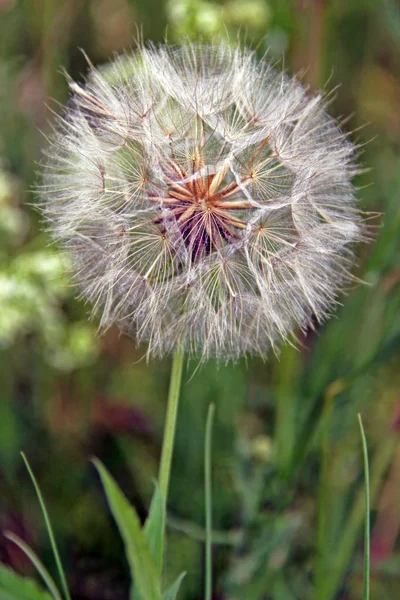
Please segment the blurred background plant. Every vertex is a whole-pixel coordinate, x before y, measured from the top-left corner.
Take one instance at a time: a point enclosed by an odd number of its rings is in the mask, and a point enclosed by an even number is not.
[[[262,54],[269,48],[270,61],[281,61],[313,88],[340,86],[330,108],[333,116],[350,115],[347,130],[360,130],[352,135],[361,145],[363,164],[371,169],[356,180],[363,209],[381,212],[374,244],[361,249],[357,275],[369,284],[351,289],[333,320],[301,339],[300,349],[285,346],[279,360],[248,360],[235,365],[188,365],[181,404],[168,511],[167,584],[186,571],[179,599],[196,600],[202,596],[204,543],[203,442],[208,403],[216,402],[213,451],[214,498],[214,599],[239,600],[356,600],[362,597],[362,527],[364,512],[362,451],[356,414],[361,411],[369,444],[372,512],[372,598],[392,600],[400,597],[400,373],[400,7],[395,0],[226,0],[0,0],[0,392],[0,529],[13,531],[35,548],[46,564],[51,564],[51,550],[19,451],[27,453],[46,498],[74,600],[122,600],[128,597],[130,571],[90,457],[95,454],[105,463],[142,517],[146,517],[158,465],[169,373],[169,360],[144,363],[143,351],[113,329],[99,338],[95,323],[87,323],[87,308],[75,298],[65,263],[41,229],[31,188],[52,111],[67,99],[62,66],[78,81],[87,69],[80,47],[98,64],[131,45],[140,28],[145,39],[179,41],[180,37],[240,39]],[[0,561],[25,575],[35,576],[30,563],[8,539],[0,537]]]

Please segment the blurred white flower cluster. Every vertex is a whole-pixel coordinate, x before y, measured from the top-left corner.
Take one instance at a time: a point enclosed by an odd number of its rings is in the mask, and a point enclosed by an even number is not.
[[[93,361],[98,351],[92,328],[86,322],[67,319],[61,308],[68,298],[68,287],[65,275],[67,264],[66,260],[53,250],[48,249],[44,250],[26,243],[29,227],[27,216],[20,207],[19,182],[3,166],[0,161],[0,350],[8,349],[19,342],[24,346],[28,336],[34,340],[34,346],[41,351],[47,362],[59,370],[68,371]]]
[[[64,115],[59,118],[44,165],[43,210],[53,235],[70,253],[83,294],[101,314],[102,327],[115,323],[139,341],[148,341],[148,355],[162,355],[179,347],[204,359],[213,355],[226,361],[247,353],[263,355],[298,328],[305,329],[322,320],[335,302],[338,292],[350,279],[354,243],[362,238],[362,217],[355,204],[351,179],[356,172],[353,146],[325,110],[322,96],[310,96],[298,81],[279,72],[248,50],[233,49],[227,44],[201,45],[186,43],[179,47],[150,47],[120,58],[100,71],[91,66],[85,85],[69,81],[73,95]]]

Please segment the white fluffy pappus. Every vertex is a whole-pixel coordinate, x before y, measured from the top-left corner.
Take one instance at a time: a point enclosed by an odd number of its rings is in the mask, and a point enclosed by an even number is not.
[[[323,320],[337,301],[338,292],[351,280],[354,244],[363,238],[363,218],[356,204],[351,179],[357,172],[354,146],[326,112],[324,97],[310,95],[298,81],[276,70],[265,60],[258,61],[251,51],[231,48],[228,44],[205,45],[185,43],[181,46],[144,47],[98,70],[91,65],[85,84],[69,81],[72,95],[64,115],[59,117],[43,164],[42,210],[54,238],[69,252],[83,295],[101,315],[101,327],[115,323],[139,342],[148,342],[148,355],[162,355],[180,348],[203,359],[214,356],[226,361],[246,354],[264,355],[299,328],[304,330]]]

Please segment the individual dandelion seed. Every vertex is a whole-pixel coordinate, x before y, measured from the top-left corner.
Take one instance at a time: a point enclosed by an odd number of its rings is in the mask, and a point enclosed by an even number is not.
[[[114,323],[140,341],[148,342],[148,355],[161,355],[180,348],[204,359],[213,355],[226,361],[247,353],[263,355],[299,328],[303,330],[324,319],[337,300],[338,293],[349,281],[355,243],[363,239],[363,218],[356,206],[351,179],[357,172],[354,146],[326,111],[322,95],[311,96],[299,82],[276,70],[265,60],[258,61],[250,50],[233,49],[228,44],[201,45],[185,43],[180,47],[152,46],[121,57],[100,70],[91,66],[84,86],[69,80],[72,96],[64,115],[60,117],[44,160],[43,211],[53,235],[70,253],[79,285],[105,327]]]

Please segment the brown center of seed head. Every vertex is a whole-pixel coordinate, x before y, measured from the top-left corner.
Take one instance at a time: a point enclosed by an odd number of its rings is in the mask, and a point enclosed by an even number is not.
[[[240,185],[235,181],[226,181],[229,168],[226,164],[210,175],[200,175],[200,171],[205,166],[201,151],[197,150],[192,156],[191,174],[174,159],[169,160],[167,166],[163,169],[167,185],[166,194],[156,198],[167,208],[167,216],[157,217],[155,222],[163,228],[167,225],[166,220],[173,219],[178,226],[184,243],[193,262],[203,256],[221,248],[226,243],[230,243],[238,239],[239,231],[245,229],[247,225],[240,217],[235,215],[235,211],[244,211],[254,207],[244,196]],[[155,197],[147,198],[154,201]]]

